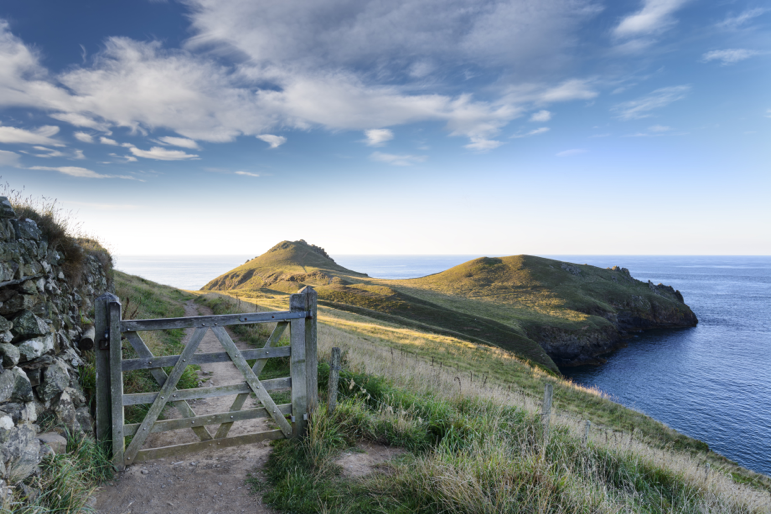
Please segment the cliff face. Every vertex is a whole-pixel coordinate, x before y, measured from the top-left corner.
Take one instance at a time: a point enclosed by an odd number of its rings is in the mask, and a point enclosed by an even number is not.
[[[0,360],[0,476],[0,488],[20,481],[36,471],[41,458],[56,445],[42,444],[41,440],[53,435],[38,434],[40,421],[53,421],[75,432],[91,432],[93,421],[79,379],[78,367],[84,365],[79,344],[88,345],[95,337],[88,330],[92,323],[93,299],[111,288],[108,272],[110,257],[104,250],[95,250],[87,240],[80,246],[70,240],[64,255],[59,244],[49,244],[49,238],[34,220],[18,217],[6,198],[0,196]]]

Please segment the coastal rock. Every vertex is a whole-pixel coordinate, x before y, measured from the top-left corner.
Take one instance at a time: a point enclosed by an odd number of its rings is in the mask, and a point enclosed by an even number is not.
[[[28,425],[21,425],[8,430],[0,429],[0,458],[5,468],[4,478],[9,482],[14,483],[25,479],[36,471],[39,463],[40,443],[34,428]]]
[[[47,334],[49,335],[28,340],[18,345],[18,347],[22,361],[29,361],[40,357],[49,352],[53,351],[54,347],[54,338],[52,334]]]
[[[29,310],[25,310],[13,319],[13,328],[10,330],[14,337],[15,342],[21,341],[35,337],[43,336],[49,333],[48,325],[39,317]]]
[[[47,402],[51,400],[63,392],[69,386],[70,380],[69,374],[65,366],[61,361],[58,361],[44,370],[42,384],[37,389],[37,395],[42,401]]]
[[[15,212],[8,198],[4,197],[0,197],[0,219],[6,219],[15,218],[16,216]]]
[[[7,343],[0,343],[0,358],[2,358],[2,365],[6,367],[11,367],[15,366],[19,363],[20,357],[20,353],[19,349],[15,346],[11,344]]]
[[[38,434],[37,437],[42,444],[47,446],[51,448],[55,454],[61,454],[65,453],[67,445],[67,439],[57,433],[53,432],[45,432],[47,433]]]
[[[26,402],[33,401],[34,397],[31,384],[27,376],[23,370],[18,367],[15,367],[0,374],[0,402],[11,401],[19,401]]]
[[[12,223],[16,231],[16,235],[18,239],[25,239],[38,241],[42,238],[42,233],[36,222],[31,219],[25,219],[21,220],[13,220]]]

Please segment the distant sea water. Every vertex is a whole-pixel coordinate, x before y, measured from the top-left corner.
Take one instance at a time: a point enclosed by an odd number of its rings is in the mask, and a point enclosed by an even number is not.
[[[598,387],[619,403],[645,413],[679,431],[709,444],[710,448],[752,470],[771,475],[771,257],[563,256],[550,257],[571,262],[606,267],[617,265],[628,268],[635,279],[670,285],[679,290],[699,318],[698,327],[688,329],[647,332],[630,338],[628,346],[609,354],[606,365],[563,368],[562,373],[580,384]],[[117,269],[155,281],[184,289],[198,289],[214,278],[254,256],[119,256],[116,260]],[[440,272],[480,255],[427,256],[366,256],[342,255],[333,257],[339,265],[374,277],[393,279],[413,278]]]

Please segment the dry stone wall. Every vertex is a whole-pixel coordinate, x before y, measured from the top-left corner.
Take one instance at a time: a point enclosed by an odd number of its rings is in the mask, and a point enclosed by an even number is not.
[[[51,245],[35,221],[18,217],[7,199],[0,196],[0,360],[0,481],[0,489],[14,484],[38,471],[38,464],[44,455],[52,451],[51,434],[40,434],[40,424],[66,426],[71,432],[92,432],[93,419],[79,380],[79,367],[84,365],[78,344],[92,323],[94,298],[111,289],[109,277],[100,260],[83,252],[74,279],[66,257]]]

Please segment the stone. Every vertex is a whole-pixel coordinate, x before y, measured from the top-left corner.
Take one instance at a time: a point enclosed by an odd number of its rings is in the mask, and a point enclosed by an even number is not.
[[[28,361],[40,357],[54,349],[54,338],[52,334],[49,334],[44,337],[36,338],[25,341],[17,346],[20,352],[22,361]]]
[[[34,396],[30,382],[24,371],[17,366],[0,374],[0,403],[7,401],[15,401],[28,402],[34,400]]]
[[[77,409],[76,412],[76,418],[81,428],[85,433],[90,434],[94,433],[93,419],[90,412],[89,408],[84,406]]]
[[[9,343],[13,341],[13,335],[10,331],[0,332],[0,342],[5,343]]]
[[[50,331],[45,321],[37,316],[31,310],[24,310],[13,319],[13,327],[11,331],[14,336],[15,341],[20,341],[48,334]]]
[[[0,219],[6,219],[15,218],[16,214],[10,202],[7,197],[0,197]]]
[[[6,367],[11,367],[15,366],[19,363],[20,357],[20,353],[19,349],[15,346],[9,343],[0,343],[0,358],[2,358],[2,365]]]
[[[26,478],[35,472],[39,463],[40,443],[37,438],[35,430],[29,425],[21,425],[0,435],[0,456],[6,467],[5,479],[11,483],[16,483]]]
[[[19,287],[20,291],[24,294],[30,295],[34,295],[39,292],[37,288],[36,283],[32,280],[25,280]]]
[[[61,435],[55,432],[45,432],[47,433],[38,434],[37,437],[39,441],[43,444],[48,446],[57,454],[62,454],[66,452],[67,443],[67,439]]]
[[[42,236],[42,232],[35,221],[31,219],[23,219],[15,223],[16,234],[18,239],[28,239],[36,241],[40,240]]]
[[[4,303],[0,307],[0,315],[6,316],[8,315],[12,315],[20,311],[32,309],[36,304],[37,297],[29,295],[24,295],[13,291],[14,296],[6,300],[0,300]]]
[[[37,411],[34,402],[21,403],[10,402],[2,404],[2,412],[10,416],[14,423],[18,425],[19,424],[34,423],[37,419]]]
[[[80,433],[82,429],[77,419],[77,413],[72,399],[66,391],[61,393],[61,395],[53,410],[57,420],[73,432]]]
[[[1,411],[0,412],[0,430],[12,430],[15,426],[12,416]]]
[[[67,369],[62,362],[58,361],[44,370],[42,383],[37,389],[37,394],[39,398],[45,402],[48,402],[65,391],[68,387],[70,382],[70,377]]]
[[[71,397],[74,405],[77,409],[85,405],[87,401],[85,395],[77,382],[77,377],[72,377],[74,378],[70,382],[76,384],[76,387],[67,387],[64,391]]]
[[[10,331],[13,327],[13,323],[8,320],[4,317],[0,315],[0,331]]]

